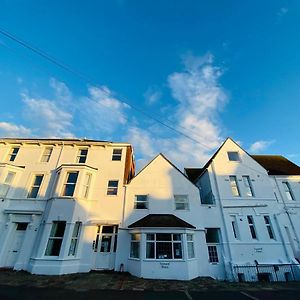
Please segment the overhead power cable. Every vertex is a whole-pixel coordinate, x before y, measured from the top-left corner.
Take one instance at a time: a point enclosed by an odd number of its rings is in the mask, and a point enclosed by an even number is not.
[[[40,49],[21,39],[5,30],[0,28],[0,34],[13,41],[17,43],[23,47],[29,50],[51,63],[62,69],[67,72],[72,74],[79,78],[85,82],[93,85],[97,85],[96,80],[85,74],[71,67],[50,55],[44,51]],[[174,132],[183,136],[194,142],[211,151],[212,149],[208,146],[198,140],[183,132],[179,130],[174,127],[144,111],[136,106],[128,102],[128,100],[118,95],[118,100],[124,104],[125,104],[134,110],[150,119]],[[111,96],[107,91],[103,90],[103,91],[108,97]],[[176,126],[181,128],[186,131],[189,130],[181,126]]]

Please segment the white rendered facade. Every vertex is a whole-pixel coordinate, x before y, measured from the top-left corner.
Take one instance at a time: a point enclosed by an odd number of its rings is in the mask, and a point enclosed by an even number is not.
[[[121,220],[124,195],[123,185],[134,175],[134,165],[131,146],[127,144],[73,139],[67,140],[42,140],[2,139],[0,143],[0,155],[1,159],[0,168],[1,195],[0,236],[0,266],[13,268],[17,270],[23,269],[35,274],[58,274],[82,272],[87,272],[93,269],[114,269],[117,230]],[[11,156],[14,151],[18,153],[12,159]],[[102,248],[99,246],[103,239]]]
[[[258,280],[257,274],[247,274],[247,266],[271,265],[282,265],[282,272],[277,270],[276,279],[285,281],[290,275],[300,279],[299,266],[286,270],[285,264],[299,264],[300,198],[300,192],[299,176],[289,176],[269,175],[266,169],[235,143],[231,139],[227,139],[201,172],[195,183],[200,189],[202,202],[216,219],[222,235],[223,252],[225,264],[225,278],[229,280],[241,280],[254,281]],[[293,194],[293,199],[287,198],[282,182],[287,182]],[[268,275],[270,267],[261,268],[263,273]],[[246,266],[242,271],[235,266]],[[268,280],[276,280],[272,276]],[[205,195],[212,195],[210,198]]]
[[[194,183],[161,154],[154,159],[134,177],[134,162],[131,144],[74,139],[1,139],[0,147],[0,267],[26,270],[35,274],[62,274],[104,269],[127,271],[136,276],[146,278],[174,279],[189,280],[199,276],[209,276],[222,280],[258,280],[258,276],[236,267],[243,265],[281,265],[298,263],[299,255],[300,201],[300,174],[286,175],[270,175],[263,166],[230,139],[225,142],[200,172]],[[290,273],[280,269],[276,274],[279,280],[288,280]],[[294,266],[292,275],[299,279],[299,266]]]

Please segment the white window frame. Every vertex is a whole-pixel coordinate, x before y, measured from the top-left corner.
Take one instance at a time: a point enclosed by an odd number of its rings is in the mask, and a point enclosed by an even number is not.
[[[92,180],[92,173],[86,173],[84,177],[83,190],[83,198],[88,198],[89,193]]]
[[[168,232],[167,234],[166,232],[160,233],[156,232],[154,233],[147,233],[146,236],[146,259],[149,260],[155,260],[159,261],[166,260],[176,260],[174,261],[182,260],[184,259],[183,246],[183,242],[182,244],[183,238],[183,234],[181,233],[172,233]],[[171,253],[172,257],[167,257],[163,256],[157,257],[158,256],[157,251],[158,251],[157,246],[158,244],[162,244],[162,245],[166,244],[170,244],[169,247],[171,244]],[[147,251],[147,244],[153,244],[154,248],[154,257],[149,257]],[[157,235],[164,235],[162,234],[169,235],[171,239],[167,240],[163,240],[157,239]],[[180,249],[181,257],[175,257],[178,255],[175,255],[177,249],[174,249],[180,245]],[[181,239],[176,239],[175,236],[179,236],[180,238]],[[150,236],[154,236],[151,239]]]
[[[238,240],[240,239],[240,234],[238,226],[238,224],[236,216],[231,216],[231,226],[234,238]]]
[[[195,254],[194,241],[194,234],[188,233],[186,234],[187,242],[187,253],[188,259],[192,259],[195,258]]]
[[[189,210],[189,202],[188,195],[174,195],[174,200],[175,210]]]
[[[134,208],[135,209],[140,210],[144,209],[148,209],[149,202],[148,201],[148,195],[144,194],[142,195],[135,195]],[[139,207],[140,204],[142,204],[145,206],[143,207]],[[138,199],[140,198],[145,198],[144,200]]]
[[[256,229],[254,222],[254,219],[252,215],[247,215],[247,220],[249,227],[250,234],[252,238],[252,239],[257,240],[258,240],[258,237]]]
[[[31,184],[28,190],[27,198],[33,198],[31,199],[39,198],[39,195],[42,184],[44,180],[44,174],[34,174]],[[34,183],[36,182],[36,180],[38,176],[41,176],[42,177],[41,181],[39,185]],[[33,190],[33,189],[37,189],[37,192],[35,197],[30,197]]]
[[[80,148],[79,150],[78,148],[78,153],[76,159],[76,163],[83,164],[85,164],[87,159],[88,154],[88,150],[90,149],[87,148]],[[82,151],[86,151],[86,154],[82,154]],[[81,161],[79,160],[84,159],[84,161]]]
[[[119,182],[118,180],[108,180],[107,191],[106,195],[107,194],[109,196],[116,196],[118,194],[118,190]],[[116,187],[112,185],[112,182],[117,182],[117,186]]]
[[[241,195],[240,190],[238,184],[237,176],[233,175],[231,175],[230,174],[229,179],[232,195],[235,197],[240,197]]]
[[[122,159],[122,155],[123,149],[121,148],[115,148],[117,149],[113,149],[112,157],[112,161],[121,161]]]
[[[12,186],[14,180],[16,176],[16,172],[10,171],[7,172],[7,173],[3,184],[1,184],[1,188],[2,192],[0,196],[0,198],[5,198],[7,195],[9,191]]]
[[[208,254],[208,259],[209,263],[214,264],[218,264],[220,260],[219,261],[218,246],[220,243],[220,238],[221,233],[220,232],[220,228],[205,228],[206,230],[206,239]],[[207,234],[209,230],[215,230],[215,235],[212,237],[217,238],[213,241],[208,241],[208,237]]]
[[[63,189],[61,195],[63,197],[73,197],[75,193],[76,190],[76,186],[78,181],[79,175],[79,171],[73,170],[75,171],[67,171],[65,177],[65,181],[63,185]],[[77,173],[77,176],[75,182],[68,182],[69,176],[69,175],[73,173]],[[66,195],[67,186],[70,185],[74,186],[72,195]]]
[[[251,181],[250,176],[246,175],[243,175],[242,178],[244,185],[244,187],[246,191],[246,196],[250,197],[254,197],[255,196],[254,194],[253,187]]]
[[[52,224],[51,230],[49,236],[45,251],[45,256],[58,257],[60,254],[62,248],[63,240],[66,230],[66,221],[53,221]],[[56,236],[56,232],[52,232],[55,230],[56,223],[57,225],[59,223],[64,223],[64,228],[62,236]],[[51,255],[52,252],[53,254],[54,241],[58,241],[57,240],[61,241],[60,244],[58,252],[58,255]],[[53,244],[52,242],[53,240]]]
[[[11,148],[8,155],[8,161],[15,161],[16,158],[19,152],[20,148],[21,147],[15,146],[17,147],[11,147]]]
[[[79,240],[82,224],[82,222],[75,222],[73,229],[73,231],[72,235],[69,249],[68,256],[76,256],[78,247]]]
[[[276,240],[274,230],[272,225],[270,216],[269,215],[265,215],[263,216],[267,231],[270,239],[275,240]]]
[[[45,163],[49,162],[51,156],[53,151],[53,147],[45,147],[45,148],[41,157],[40,162]]]
[[[141,237],[141,233],[131,233],[130,253],[129,257],[132,259],[140,259],[140,251]],[[137,250],[137,253],[134,252]]]
[[[289,182],[285,181],[282,182],[282,183],[285,193],[285,195],[288,200],[295,201],[295,197],[294,196],[290,185]]]
[[[228,160],[231,161],[236,162],[240,162],[241,160],[240,155],[238,151],[229,151],[227,152]]]

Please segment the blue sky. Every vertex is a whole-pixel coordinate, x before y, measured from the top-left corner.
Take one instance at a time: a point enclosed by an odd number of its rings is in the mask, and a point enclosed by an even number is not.
[[[125,1],[0,1],[0,27],[93,79],[88,82],[61,69],[3,36],[0,35],[0,136],[61,137],[82,137],[133,143],[137,159],[140,166],[161,151],[179,166],[200,167],[227,136],[232,137],[251,153],[281,154],[300,164],[300,144],[298,124],[300,85],[300,1],[174,1]],[[121,101],[127,102],[201,142],[197,143],[162,126],[140,114]]]

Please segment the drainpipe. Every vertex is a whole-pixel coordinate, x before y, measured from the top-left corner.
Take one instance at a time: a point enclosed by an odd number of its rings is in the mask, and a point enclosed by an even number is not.
[[[124,226],[125,213],[126,197],[127,189],[127,185],[124,185],[124,191],[123,204],[122,215],[122,219],[121,224],[123,228]]]
[[[223,225],[224,227],[226,243],[228,251],[230,263],[230,267],[232,278],[233,280],[234,278],[234,274],[232,264],[232,254],[231,249],[229,243],[229,238],[226,225],[225,218],[223,210],[224,209],[220,206],[222,205],[220,199],[221,199],[217,179],[216,173],[215,170],[214,161],[213,159],[211,164],[212,168],[212,171],[214,178],[217,195],[217,197],[219,201],[219,208],[221,213]]]
[[[284,209],[287,215],[293,231],[294,235],[296,239],[297,247],[298,245],[298,250],[300,249],[300,245],[299,240],[296,229],[291,218],[288,208],[286,205],[286,203],[279,187],[278,181],[277,180],[275,175],[274,178],[276,185],[281,197],[282,201],[283,201]]]

